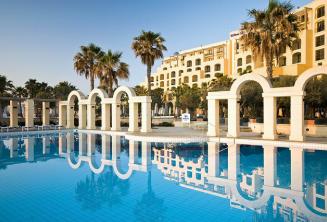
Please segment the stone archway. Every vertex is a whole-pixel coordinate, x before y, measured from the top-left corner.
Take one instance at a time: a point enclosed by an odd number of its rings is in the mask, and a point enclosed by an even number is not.
[[[95,108],[96,104],[96,97],[100,97],[101,101],[101,129],[104,130],[108,130],[110,127],[110,104],[104,102],[107,102],[105,101],[108,97],[108,95],[105,90],[96,88],[98,89],[93,89],[88,97],[87,108],[87,129],[95,129],[96,127],[95,123],[96,119],[96,112]]]
[[[66,116],[67,124],[67,128],[74,128],[74,114],[75,98],[77,98],[79,106],[79,114],[78,112],[79,117],[85,115],[83,111],[83,107],[80,106],[81,101],[85,99],[85,95],[80,91],[75,91],[72,91],[68,96],[66,107],[66,112],[67,118]],[[83,118],[79,118],[79,128],[84,128],[86,124],[86,119],[82,117]],[[62,125],[61,123],[60,125]]]

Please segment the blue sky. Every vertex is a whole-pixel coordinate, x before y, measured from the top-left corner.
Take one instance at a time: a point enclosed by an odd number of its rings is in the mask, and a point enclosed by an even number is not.
[[[123,51],[123,61],[130,65],[130,78],[128,82],[120,82],[132,86],[144,80],[146,71],[145,66],[141,64],[140,60],[134,56],[130,46],[133,38],[139,34],[141,30],[150,30],[161,33],[165,37],[168,50],[164,56],[171,56],[174,52],[227,39],[231,31],[238,29],[241,22],[247,19],[247,9],[265,7],[269,0],[121,0],[55,0],[20,0],[0,0],[0,74],[5,75],[17,85],[22,85],[30,78],[35,78],[39,81],[45,81],[52,85],[65,80],[70,82],[86,93],[89,89],[89,82],[83,78],[77,75],[73,68],[73,58],[80,46],[92,42],[100,46],[105,50],[109,49]],[[302,6],[311,0],[293,0],[292,3],[296,6]],[[159,61],[154,68],[158,67]]]

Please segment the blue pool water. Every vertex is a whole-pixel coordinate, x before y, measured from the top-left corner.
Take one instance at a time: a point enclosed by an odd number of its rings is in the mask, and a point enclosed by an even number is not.
[[[27,137],[17,136],[0,138],[0,221],[152,221],[327,221],[327,163],[327,151],[268,146],[240,145],[211,143],[193,144],[154,143],[128,140],[123,137],[69,132]]]

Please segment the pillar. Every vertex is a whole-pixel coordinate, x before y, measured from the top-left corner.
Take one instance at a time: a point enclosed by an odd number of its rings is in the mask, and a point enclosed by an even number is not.
[[[29,99],[25,100],[25,126],[28,127],[33,127],[34,125],[34,100],[32,99]]]
[[[213,142],[208,142],[208,176],[215,177],[219,176],[219,143]]]
[[[74,104],[68,104],[67,107],[67,128],[75,128],[74,121],[74,112],[75,112],[74,108]]]
[[[79,133],[79,155],[82,156],[86,156],[87,154],[87,137],[86,139],[87,135],[84,133]]]
[[[219,100],[212,99],[208,99],[208,131],[207,135],[210,136],[219,136],[219,120],[220,122],[219,115]]]
[[[101,116],[102,123],[101,130],[110,130],[110,104],[108,104],[102,103],[102,114],[101,112],[102,118]]]
[[[66,127],[67,125],[67,107],[68,106],[59,104],[59,125],[62,126]]]
[[[120,121],[120,114],[121,112],[120,107],[120,103],[113,103],[112,106],[112,129],[113,131],[117,131],[121,130]]]
[[[46,136],[42,138],[43,142],[42,140],[43,144],[42,144],[43,146],[43,153],[44,155],[49,154],[50,148],[50,141],[49,136]]]
[[[304,139],[304,106],[303,95],[294,95],[296,96],[291,96],[291,108],[290,106],[291,112],[291,118],[290,135],[289,139],[292,141],[303,141]]]
[[[87,156],[90,156],[94,154],[95,152],[95,134],[87,134]]]
[[[138,142],[133,140],[129,140],[129,163],[133,164],[137,164],[136,163],[138,159]]]
[[[95,113],[95,104],[88,104],[87,107],[87,129],[92,130],[96,128],[95,125],[96,116]]]
[[[30,138],[26,138],[24,139],[25,149],[25,155],[26,161],[32,162],[33,160],[34,162],[34,138],[32,137],[28,137]]]
[[[132,102],[134,101],[129,101],[129,126],[128,131],[130,132],[134,132],[138,131],[138,103]]]
[[[69,131],[66,135],[66,137],[67,145],[66,143],[68,153],[74,152],[74,133],[70,132]]]
[[[142,166],[147,166],[151,165],[151,144],[149,142],[143,141],[142,142]]]
[[[79,124],[78,128],[81,129],[86,129],[87,123],[87,114],[86,116],[87,110],[87,106],[82,104],[79,104],[78,119],[79,117]]]
[[[274,187],[277,174],[277,147],[276,147],[272,145],[265,145],[263,146],[264,152],[264,185]]]
[[[151,132],[151,102],[142,102],[141,107],[142,121],[141,132],[147,133],[145,132]]]
[[[48,125],[49,125],[49,119],[50,103],[48,102],[42,102],[42,122],[43,126]]]
[[[13,100],[10,100],[10,127],[17,127],[18,125],[18,102]]]
[[[277,138],[276,129],[276,119],[277,113],[276,102],[276,98],[272,96],[265,96],[264,99],[264,130],[263,139],[275,140]]]
[[[110,135],[107,135],[103,134],[102,137],[102,158],[108,160],[110,156],[110,144],[111,140],[110,139]]]
[[[18,150],[17,152],[18,146],[18,138],[13,138],[9,139],[9,145],[8,143],[10,150],[10,158],[13,158],[18,156]]]
[[[240,133],[240,105],[238,101],[238,98],[229,98],[228,101],[228,132],[227,136],[230,137],[239,137]]]
[[[66,140],[66,136],[62,134],[59,134],[58,141],[59,152],[58,150],[59,155],[65,154],[67,151],[68,153],[67,149]]]
[[[240,145],[238,144],[228,144],[228,179],[231,180],[237,181],[237,178],[239,174],[240,170]]]
[[[291,153],[291,190],[299,191],[303,191],[304,177],[304,150],[300,148],[291,147],[290,149]]]

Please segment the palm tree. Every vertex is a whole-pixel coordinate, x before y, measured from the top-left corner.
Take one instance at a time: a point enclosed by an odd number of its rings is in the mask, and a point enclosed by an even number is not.
[[[254,20],[250,22],[244,22],[241,29],[242,33],[241,40],[243,43],[245,49],[250,48],[254,56],[255,57],[265,59],[267,76],[271,81],[273,73],[274,60],[275,58],[277,65],[279,62],[279,58],[285,50],[287,46],[291,48],[296,40],[298,39],[298,34],[299,28],[296,15],[292,13],[293,5],[289,2],[280,2],[277,0],[270,0],[268,8],[264,10],[259,10],[255,9],[249,10],[249,16]]]
[[[100,79],[100,85],[107,88],[108,94],[111,97],[113,94],[113,87],[114,83],[118,87],[118,80],[121,79],[128,79],[129,75],[128,63],[121,62],[122,53],[120,52],[114,52],[108,49],[107,53],[102,53],[102,56],[96,68],[96,72],[97,72]]]
[[[81,51],[76,54],[74,58],[74,67],[76,71],[79,75],[84,75],[86,79],[90,79],[90,89],[93,90],[94,88],[94,81],[97,75],[95,69],[97,64],[102,56],[102,53],[101,48],[92,43],[87,46],[82,46],[80,47]]]
[[[15,87],[13,91],[13,94],[14,96],[19,98],[20,114],[21,117],[23,117],[22,110],[22,98],[29,96],[28,95],[28,91],[23,87]]]
[[[148,96],[151,96],[151,72],[152,66],[153,66],[156,59],[163,58],[163,51],[167,50],[166,46],[164,44],[165,40],[161,35],[160,33],[155,33],[151,31],[146,32],[142,31],[140,35],[134,38],[134,39],[132,43],[132,49],[133,49],[136,56],[141,58],[142,63],[146,65],[147,67],[147,82]]]

